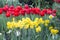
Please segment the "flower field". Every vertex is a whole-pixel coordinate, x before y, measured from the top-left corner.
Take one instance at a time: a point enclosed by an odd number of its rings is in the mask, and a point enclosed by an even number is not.
[[[38,1],[39,3],[38,4],[37,6],[35,2],[35,6],[37,7],[32,7],[32,6],[27,4],[21,5],[16,4],[15,6],[14,2],[12,5],[7,2],[7,4],[3,3],[6,4],[2,6],[4,7],[0,7],[0,40],[60,40],[60,23],[59,19],[60,21],[59,17],[60,19],[59,14],[59,12],[56,8],[52,7],[54,8],[50,8],[44,7],[46,8],[41,7],[41,5],[38,5],[40,4],[39,0]],[[60,1],[58,0],[54,0],[54,2],[59,3],[60,3]],[[19,2],[15,0],[17,3]]]

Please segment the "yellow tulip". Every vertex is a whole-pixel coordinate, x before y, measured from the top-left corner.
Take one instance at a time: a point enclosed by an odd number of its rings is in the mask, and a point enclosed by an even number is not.
[[[36,29],[36,31],[37,33],[41,31],[41,27],[39,25]]]
[[[30,28],[29,27],[29,24],[27,24],[23,27],[26,29]]]
[[[45,23],[50,23],[50,20],[45,20]]]
[[[14,26],[10,23],[12,22],[7,22],[7,27],[8,29],[12,29],[13,27]]]
[[[56,29],[51,29],[51,34],[55,35],[60,31]]]
[[[51,15],[50,14],[49,19],[52,19],[54,17]]]
[[[47,22],[46,24],[45,22],[45,26],[48,26]]]
[[[40,17],[39,22],[40,24],[44,24],[44,20],[41,18]]]
[[[53,29],[53,26],[51,26],[50,25],[49,30]]]

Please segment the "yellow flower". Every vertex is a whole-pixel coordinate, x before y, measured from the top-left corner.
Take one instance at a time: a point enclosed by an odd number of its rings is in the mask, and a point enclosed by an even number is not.
[[[51,29],[51,34],[55,35],[60,31],[56,29]]]
[[[16,22],[14,26],[16,27],[14,28],[16,28],[20,27],[19,26],[18,22],[17,24]]]
[[[41,27],[39,25],[36,29],[36,32],[40,32],[41,31]]]
[[[53,26],[51,26],[50,25],[49,30],[53,29]]]
[[[33,29],[35,27],[32,25],[30,25],[30,28]]]
[[[34,27],[34,22],[32,20],[30,23],[29,21],[30,28],[33,29]]]
[[[36,28],[39,24],[38,22],[37,22],[35,22],[33,23]]]
[[[10,23],[12,22],[7,22],[7,27],[8,29],[12,29],[13,27],[14,26]]]
[[[50,23],[50,20],[45,20],[45,23]]]
[[[22,29],[24,25],[22,24],[20,24],[19,28],[20,26],[20,29]]]
[[[52,19],[54,17],[51,15],[50,14],[49,19]]]
[[[29,24],[27,24],[23,27],[26,29],[30,28],[29,27]]]
[[[41,18],[40,17],[39,22],[42,24],[44,24],[44,20]]]
[[[15,28],[16,24],[15,20],[14,22],[13,20],[11,23],[14,28]]]
[[[35,21],[38,21],[39,19],[40,18],[35,18],[34,22]]]
[[[47,22],[46,24],[45,22],[45,26],[48,26]]]
[[[32,21],[30,19],[30,18],[27,17],[26,20],[28,22]]]

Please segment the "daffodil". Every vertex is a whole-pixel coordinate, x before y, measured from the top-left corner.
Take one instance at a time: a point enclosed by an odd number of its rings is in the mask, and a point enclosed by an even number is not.
[[[51,29],[51,34],[55,35],[60,31],[56,29]]]
[[[26,29],[30,28],[29,27],[29,24],[27,24],[23,27]]]
[[[46,22],[45,24],[46,28],[48,25]]]
[[[55,16],[50,15],[49,18],[50,19],[51,19]]]
[[[39,25],[36,29],[36,31],[37,33],[41,31],[41,27]]]
[[[7,22],[7,27],[8,29],[12,29],[13,27],[14,26],[10,23],[12,22]]]
[[[51,26],[50,25],[49,30],[53,29],[53,26]]]
[[[48,23],[46,24],[50,23],[50,20],[45,20],[45,23]]]
[[[37,27],[39,24],[36,22],[34,22],[34,26]]]
[[[19,28],[20,26],[20,29],[22,29],[24,25],[22,24],[20,24]]]
[[[42,24],[44,24],[44,20],[41,18],[40,17],[39,22]]]

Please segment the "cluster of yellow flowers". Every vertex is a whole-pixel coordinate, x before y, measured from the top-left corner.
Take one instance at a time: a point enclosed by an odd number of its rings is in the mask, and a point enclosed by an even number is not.
[[[16,21],[14,17],[12,20],[14,20],[10,22],[9,20],[7,23],[7,27],[8,29],[17,28],[19,27],[20,29],[24,28],[25,29],[31,28],[32,29],[36,28],[36,32],[41,31],[40,23],[41,24],[45,24],[45,26],[49,26],[48,25],[50,22],[50,20],[46,19],[48,20],[43,20],[43,18],[34,18],[36,19],[32,21],[30,18],[26,17],[27,18],[22,18],[22,20],[20,20]]]
[[[45,20],[42,18],[36,18],[33,20],[29,19],[31,18],[25,17],[27,18],[23,18],[20,20],[16,21],[14,17],[12,20],[13,21],[8,21],[7,24],[7,28],[9,29],[18,28],[23,29],[21,28],[27,29],[31,28],[29,29],[35,29],[37,31],[35,32],[40,32],[41,30],[40,24],[41,26],[43,23],[44,26],[48,26],[48,25],[50,22],[51,21],[47,19]],[[53,26],[50,26],[49,29],[52,35],[53,33],[54,35],[58,33],[60,31],[56,29],[53,29]]]
[[[51,34],[55,35],[60,31],[58,29],[54,29],[53,26],[50,26],[49,29],[51,33]]]

